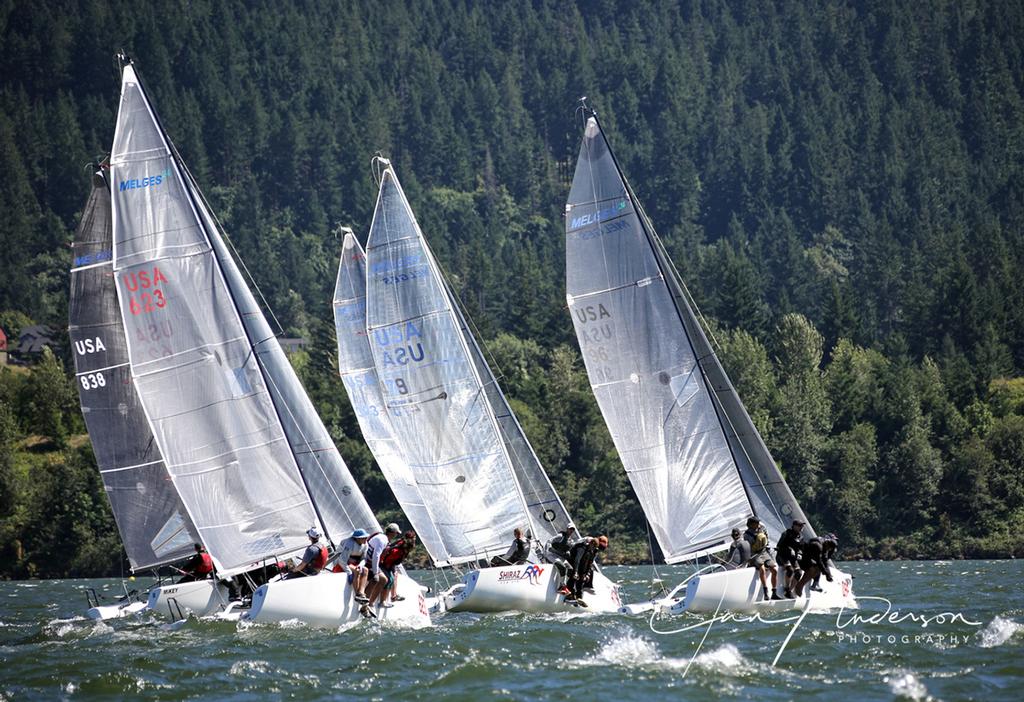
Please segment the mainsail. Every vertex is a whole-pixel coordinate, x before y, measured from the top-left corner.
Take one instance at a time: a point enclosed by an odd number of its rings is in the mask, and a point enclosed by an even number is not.
[[[101,171],[97,173],[73,245],[74,256],[69,307],[69,331],[82,410],[101,476],[132,570],[157,566],[189,556],[198,536],[173,485],[137,397],[128,364],[128,355],[114,283],[112,262],[111,201],[109,188]]]
[[[297,552],[308,543],[304,533],[313,523],[340,531],[375,522],[314,412],[234,264],[202,198],[169,141],[131,64],[125,66],[111,161],[114,242],[113,259],[133,378],[143,407],[172,479],[199,533],[222,573],[242,571],[258,561]],[[337,510],[315,501],[317,496],[336,491]],[[341,484],[331,484],[330,464],[344,472]],[[311,484],[321,474],[327,487]]]
[[[759,517],[771,533],[778,536],[791,519],[804,517],[713,351],[683,291],[683,287],[661,243],[621,173],[595,115],[588,119],[565,214],[567,262],[567,298],[591,385],[624,466],[668,563],[677,562],[722,548],[732,527],[742,525],[751,512]]]
[[[421,495],[414,476],[402,455],[400,446],[395,437],[390,415],[386,409],[369,342],[366,325],[366,261],[364,252],[352,231],[345,234],[333,301],[340,374],[365,440],[402,508],[430,556],[436,562],[446,561],[448,556],[443,540]]]
[[[406,459],[441,538],[444,555],[434,560],[438,565],[465,562],[505,552],[513,528],[519,526],[542,532],[527,503],[487,395],[487,378],[481,377],[461,320],[390,164],[382,172],[379,195],[367,243],[367,329],[386,407]]]

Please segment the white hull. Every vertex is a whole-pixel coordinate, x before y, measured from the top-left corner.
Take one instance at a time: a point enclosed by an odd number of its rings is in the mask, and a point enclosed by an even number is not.
[[[316,576],[273,581],[259,587],[253,595],[251,608],[242,614],[243,619],[256,622],[280,622],[297,620],[311,626],[327,628],[336,628],[361,620],[360,605],[354,600],[352,588],[345,573],[323,572]],[[375,606],[373,610],[379,621],[396,623],[417,628],[431,625],[422,587],[405,574],[398,574],[398,594],[405,598],[389,608]]]
[[[104,620],[115,619],[135,615],[147,608],[147,602],[133,601],[131,602],[114,605],[105,605],[89,608],[86,613],[89,618],[97,620]]]
[[[694,613],[776,611],[808,608],[812,612],[821,612],[840,609],[857,609],[858,605],[853,592],[851,575],[832,567],[833,582],[829,582],[822,576],[820,583],[822,592],[811,592],[808,586],[804,588],[803,596],[793,599],[765,600],[760,580],[754,568],[750,568],[698,573],[679,586],[667,597],[646,605],[633,605],[621,608],[624,613],[638,614],[654,609],[671,614]],[[780,597],[783,590],[780,576]]]
[[[147,608],[164,617],[174,620],[193,614],[197,616],[205,616],[218,611],[227,606],[229,599],[227,587],[211,579],[169,585],[153,588],[149,593]]]
[[[519,611],[526,612],[556,612],[573,611],[618,612],[621,607],[619,587],[600,572],[595,571],[593,592],[585,591],[583,598],[586,608],[565,601],[564,595],[557,592],[562,580],[553,564],[544,564],[486,568],[471,572],[465,576],[464,581],[439,599],[439,606],[448,611],[491,612]]]

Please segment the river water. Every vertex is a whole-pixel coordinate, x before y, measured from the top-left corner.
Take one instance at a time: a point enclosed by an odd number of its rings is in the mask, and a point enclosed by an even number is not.
[[[443,615],[429,629],[403,630],[364,621],[341,633],[298,626],[250,625],[191,620],[172,632],[151,616],[105,624],[84,619],[86,586],[115,595],[119,580],[0,582],[0,700],[104,698],[242,700],[269,698],[388,700],[402,699],[611,700],[831,700],[943,699],[1024,700],[1024,565],[1019,561],[900,562],[841,563],[855,577],[854,588],[863,605],[858,613],[809,614],[802,622],[721,621],[673,633],[700,620],[695,617],[651,618],[585,614],[547,615]],[[651,588],[651,566],[606,568],[608,576],[623,585],[628,602],[644,601]],[[656,571],[667,584],[675,583],[690,571],[685,567],[661,567]],[[898,622],[878,620],[887,607],[886,597]],[[423,585],[433,582],[430,572],[412,573]]]

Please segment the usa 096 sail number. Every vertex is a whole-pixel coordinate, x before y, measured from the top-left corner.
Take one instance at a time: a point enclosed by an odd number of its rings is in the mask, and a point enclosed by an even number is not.
[[[146,270],[134,271],[123,275],[121,279],[125,290],[125,298],[126,306],[131,315],[136,316],[151,313],[166,307],[167,301],[162,290],[159,286],[168,282],[158,266],[154,266],[152,271]]]

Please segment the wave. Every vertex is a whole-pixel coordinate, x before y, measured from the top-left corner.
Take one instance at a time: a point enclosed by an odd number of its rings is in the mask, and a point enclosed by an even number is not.
[[[1024,629],[1024,624],[1019,623],[1011,619],[996,616],[985,628],[978,633],[980,640],[980,646],[986,648],[990,648],[1002,645],[1011,639],[1019,632]]]
[[[747,662],[735,645],[729,643],[698,653],[694,658],[662,656],[656,644],[641,636],[630,633],[604,644],[598,652],[592,657],[579,661],[581,665],[608,665],[678,671],[684,670],[689,666],[719,673],[736,673],[746,668]]]
[[[889,686],[890,690],[897,699],[905,699],[917,701],[934,700],[929,694],[926,687],[917,677],[912,671],[897,671],[883,678]]]

